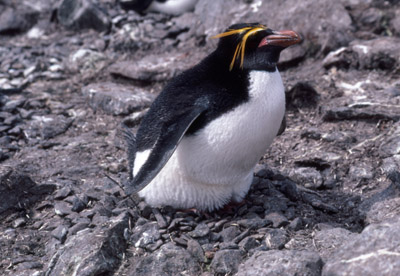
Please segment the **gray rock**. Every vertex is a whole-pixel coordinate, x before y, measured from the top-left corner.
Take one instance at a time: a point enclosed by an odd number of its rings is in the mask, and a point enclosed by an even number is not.
[[[257,252],[245,262],[239,266],[237,276],[268,275],[293,275],[291,276],[300,275],[317,276],[321,275],[321,271],[323,263],[320,257],[317,253],[310,251],[282,250],[273,250],[269,251],[263,251]]]
[[[60,216],[65,216],[71,213],[72,211],[72,206],[70,204],[60,201],[62,202],[59,202],[55,203],[54,208],[55,213]]]
[[[283,227],[289,224],[289,222],[287,218],[283,215],[279,213],[275,212],[270,212],[272,213],[267,213],[264,218],[272,222],[272,227],[274,228],[278,228]]]
[[[333,66],[346,69],[350,67],[360,69],[377,69],[391,71],[398,69],[400,65],[399,60],[400,55],[396,49],[399,42],[400,38],[396,37],[379,37],[379,38],[366,41],[352,41],[349,46],[330,53],[323,61],[324,67],[329,68]]]
[[[349,174],[350,178],[354,180],[368,179],[372,179],[374,175],[373,170],[374,169],[370,166],[365,164],[358,164],[350,167]]]
[[[241,241],[239,243],[239,247],[245,250],[246,251],[248,251],[259,246],[260,244],[260,243],[255,237],[249,236],[250,237],[246,237]]]
[[[6,8],[0,12],[0,35],[13,35],[18,34],[24,32],[28,30],[38,22],[39,12],[24,4],[23,2],[18,5],[18,9],[16,9],[9,7]]]
[[[57,136],[66,132],[72,124],[74,120],[71,118],[66,118],[66,117],[62,115],[57,115],[59,116],[52,117],[50,121],[44,122],[43,127],[41,130],[41,137],[44,139],[48,139],[53,138]]]
[[[176,76],[180,73],[194,65],[194,61],[187,60],[187,56],[180,53],[172,54],[167,56],[163,55],[153,55],[151,54],[146,56],[140,60],[136,61],[126,61],[118,62],[110,66],[109,70],[111,74],[121,76],[139,81],[147,82],[164,82]]]
[[[291,231],[296,231],[300,230],[303,226],[303,220],[299,217],[296,218],[292,221],[290,223],[288,227],[288,229],[293,230]]]
[[[61,200],[67,197],[71,194],[72,194],[72,191],[70,187],[64,187],[62,188],[56,192],[55,196],[54,194],[54,199],[59,200]]]
[[[140,258],[133,270],[128,273],[128,275],[138,275],[136,276],[153,275],[199,275],[201,272],[201,268],[199,262],[186,250],[182,248],[171,243],[163,244],[160,249],[153,253],[147,256]]]
[[[131,241],[134,246],[137,247],[146,248],[148,245],[156,243],[160,238],[159,228],[157,223],[151,222],[145,224],[136,226],[132,231]]]
[[[320,172],[314,168],[308,167],[304,167],[300,168],[296,168],[290,171],[289,176],[293,181],[299,184],[304,185],[304,187],[308,188],[317,189],[321,187],[323,183],[323,179]]]
[[[380,275],[398,275],[400,272],[400,218],[398,215],[396,218],[377,224],[373,224],[368,226],[358,235],[350,239],[335,251],[326,263],[323,269],[322,275],[376,275],[377,272]]]
[[[281,229],[271,229],[269,230],[268,230],[265,236],[265,243],[268,249],[282,249],[287,242],[288,242],[289,238],[285,230]]]
[[[236,250],[230,249],[228,250],[220,250],[216,252],[210,266],[211,270],[217,275],[227,275],[236,273],[238,269],[239,263],[241,262],[242,258],[242,254],[240,250]]]
[[[82,48],[70,54],[68,58],[68,67],[71,71],[83,73],[84,74],[97,73],[107,65],[108,61],[107,57],[103,53],[96,51],[88,49]]]
[[[57,13],[57,17],[60,23],[64,26],[70,29],[79,30],[89,28],[94,29],[101,32],[104,31],[108,31],[111,25],[111,23],[106,13],[95,5],[89,0],[63,0],[58,8]]]
[[[365,220],[368,224],[379,223],[386,220],[397,217],[399,213],[400,207],[400,200],[399,196],[394,198],[390,198],[380,201],[378,201],[372,205],[366,213],[366,216]]]
[[[337,250],[337,248],[345,244],[357,235],[343,228],[333,228],[331,229],[323,229],[315,233],[314,238],[315,245],[319,252],[324,262],[328,261],[333,252]]]
[[[356,108],[352,106],[349,107],[345,106],[341,106],[339,107],[335,106],[333,107],[323,107],[323,120],[326,121],[354,120],[367,120],[372,121],[387,120],[396,121],[400,120],[400,115],[396,111],[389,108],[385,108],[373,107]]]
[[[127,245],[123,235],[124,231],[129,225],[129,217],[128,213],[123,213],[117,217],[111,218],[107,222],[102,228],[88,229],[79,232],[75,235],[68,238],[64,246],[59,249],[53,256],[50,261],[46,271],[46,275],[68,275],[72,270],[78,275],[89,275],[112,274],[118,267],[121,261],[121,257],[125,250]]]
[[[400,154],[396,154],[391,157],[386,158],[382,160],[382,165],[381,167],[384,172],[388,174],[391,172],[399,170],[400,166]]]
[[[194,230],[188,233],[188,235],[194,238],[202,238],[208,236],[210,233],[210,228],[204,223],[199,223]]]
[[[130,89],[128,87],[108,82],[104,83],[91,84],[82,88],[82,93],[88,98],[90,107],[96,110],[101,110],[107,114],[116,115],[126,115],[136,111],[142,110],[150,105],[156,96],[138,88]]]
[[[204,251],[200,244],[195,240],[193,239],[189,239],[187,243],[187,251],[199,262],[204,262],[205,260],[205,256]]]
[[[264,218],[264,219],[257,217],[256,218],[248,219],[242,219],[237,221],[238,224],[248,229],[254,229],[261,228],[272,224],[271,220]]]
[[[234,240],[234,238],[238,236],[241,232],[238,228],[239,227],[234,226],[230,226],[226,228],[224,228],[221,232],[221,237],[224,243],[225,242],[229,242]]]
[[[379,150],[380,155],[383,157],[389,157],[400,154],[400,123],[398,123],[394,126],[395,128],[395,132],[394,130],[393,134],[386,138],[384,142],[380,145]]]
[[[58,227],[51,232],[51,235],[62,243],[66,240],[68,232],[68,228],[67,227],[63,225],[59,225]]]
[[[75,235],[78,232],[89,227],[89,222],[80,222],[76,224],[68,229],[68,233],[71,235]]]

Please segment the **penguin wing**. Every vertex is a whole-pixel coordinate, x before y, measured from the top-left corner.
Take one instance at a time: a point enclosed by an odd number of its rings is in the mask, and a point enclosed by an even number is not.
[[[182,111],[178,117],[172,117],[168,120],[164,121],[159,132],[155,142],[146,161],[141,167],[131,182],[126,188],[126,193],[129,194],[136,193],[146,187],[165,165],[172,155],[188,129],[192,124],[202,113],[208,109],[209,105],[209,101],[206,99],[201,99],[194,104],[193,106]]]

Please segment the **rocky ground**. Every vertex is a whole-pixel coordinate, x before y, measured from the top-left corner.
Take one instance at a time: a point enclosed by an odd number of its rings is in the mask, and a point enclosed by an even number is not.
[[[112,0],[37,0],[0,0],[0,275],[400,275],[400,50],[400,2],[395,0],[287,1],[211,1],[199,0],[194,11],[177,16],[153,13],[144,15],[124,11]],[[216,42],[209,37],[219,33],[232,23],[258,21],[276,29],[294,29],[304,37],[303,43],[284,52],[279,64],[287,95],[287,128],[266,153],[255,171],[256,178],[243,206],[208,214],[181,212],[168,207],[156,210],[141,202],[137,205],[120,189],[128,175],[124,140],[119,135],[122,122],[135,129],[149,105],[169,79],[193,65],[215,48]]]

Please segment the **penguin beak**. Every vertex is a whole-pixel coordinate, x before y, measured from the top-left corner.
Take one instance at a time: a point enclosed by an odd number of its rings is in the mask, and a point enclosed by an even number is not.
[[[282,31],[273,31],[273,34],[267,36],[262,39],[258,46],[259,47],[270,45],[279,46],[285,48],[292,45],[296,44],[302,41],[302,40],[299,34],[293,31],[289,30],[284,30]]]

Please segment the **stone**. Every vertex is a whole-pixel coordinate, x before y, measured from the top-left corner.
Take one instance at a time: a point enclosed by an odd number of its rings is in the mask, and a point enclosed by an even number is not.
[[[393,156],[398,155],[400,154],[400,123],[398,123],[394,126],[395,130],[393,134],[387,137],[386,138],[384,142],[380,145],[379,150],[379,154],[384,158]]]
[[[70,235],[74,235],[80,231],[85,229],[89,227],[89,222],[80,222],[76,224],[68,229],[69,236]]]
[[[213,272],[218,275],[225,275],[232,274],[236,273],[240,262],[241,262],[242,258],[242,254],[240,250],[226,249],[228,250],[220,250],[216,252],[212,261],[210,267]]]
[[[96,51],[90,49],[82,48],[70,54],[68,58],[68,66],[70,70],[81,73],[86,74],[94,73],[98,72],[106,66],[108,61],[106,56],[103,53]]]
[[[111,23],[106,12],[101,9],[94,4],[89,0],[63,0],[60,4],[57,11],[57,17],[60,24],[70,29],[77,30],[85,29],[90,28],[102,32],[108,31],[110,29]]]
[[[242,241],[239,242],[239,247],[246,251],[247,252],[252,249],[257,247],[260,246],[260,242],[254,237],[250,236],[249,237],[245,237]]]
[[[58,240],[62,243],[66,240],[68,232],[68,228],[67,227],[63,225],[59,225],[58,227],[54,229],[51,233],[52,237],[56,238]]]
[[[202,238],[208,236],[210,233],[210,229],[206,224],[202,223],[199,223],[194,230],[187,234],[193,238]]]
[[[111,115],[127,115],[134,112],[139,111],[147,107],[149,107],[155,98],[155,95],[149,93],[139,88],[132,90],[125,86],[120,85],[113,83],[107,82],[105,83],[97,83],[91,84],[82,88],[82,92],[88,99],[90,107],[95,111],[100,110]]]
[[[296,168],[290,171],[289,176],[293,181],[304,186],[304,187],[313,189],[317,189],[321,187],[323,183],[323,179],[320,172],[314,168],[308,167],[303,167],[301,168]]]
[[[269,212],[271,213],[267,213],[264,218],[272,222],[272,227],[274,228],[278,228],[287,226],[289,223],[288,219],[283,215],[279,213],[275,212]]]
[[[337,249],[339,247],[345,244],[350,240],[356,237],[356,234],[349,231],[343,228],[333,228],[329,229],[322,229],[314,234],[314,239],[315,245],[319,252],[323,261],[328,262],[331,256]]]
[[[139,276],[150,275],[199,275],[201,272],[201,267],[198,261],[186,250],[181,247],[175,245],[171,243],[166,243],[160,247],[160,249],[153,253],[149,255],[140,258],[133,269],[126,275],[135,275]]]
[[[258,218],[246,219],[242,219],[237,221],[238,224],[246,228],[247,229],[256,229],[261,228],[267,226],[271,224],[271,221],[268,219],[264,219],[257,217]]]
[[[72,194],[72,191],[70,187],[64,187],[60,189],[59,189],[54,196],[54,199],[59,200],[65,199],[67,197],[71,194]]]
[[[149,245],[156,243],[160,238],[160,236],[158,224],[151,222],[145,224],[136,226],[132,231],[132,234],[130,240],[135,247],[147,248],[145,247]]]
[[[171,54],[167,56],[163,55],[148,55],[137,61],[126,61],[118,62],[110,66],[109,70],[111,74],[147,83],[158,82],[164,82],[176,76],[180,73],[194,65],[194,62],[186,60],[186,56],[181,53]]]
[[[14,220],[13,223],[13,227],[16,228],[24,226],[26,223],[26,219],[24,218],[18,218]]]
[[[336,250],[327,261],[323,268],[322,275],[375,275],[378,270],[380,275],[396,275],[400,273],[400,233],[398,230],[400,226],[400,216],[397,215],[395,218],[376,224],[372,224],[368,226],[359,234],[351,238]]]
[[[125,252],[127,244],[123,234],[125,229],[129,227],[129,217],[128,213],[124,213],[116,217],[109,219],[105,225],[92,229],[87,229],[77,232],[76,235],[69,237],[62,248],[60,247],[51,259],[45,273],[48,275],[67,275],[71,271],[75,271],[77,275],[89,275],[112,274],[119,266],[121,262],[121,257]]]
[[[0,12],[0,35],[14,35],[22,33],[28,30],[37,23],[39,16],[39,12],[24,4],[25,3],[20,3],[17,8],[8,7]]]
[[[64,216],[69,215],[72,211],[72,206],[70,204],[60,201],[62,202],[59,202],[55,203],[54,208],[55,213],[60,216]]]
[[[365,164],[359,164],[355,165],[350,166],[349,175],[353,180],[369,179],[372,179],[374,176],[373,169],[372,167]]]
[[[205,261],[205,256],[203,248],[201,246],[197,241],[193,239],[189,239],[187,243],[187,251],[200,263]]]
[[[281,229],[272,229],[268,230],[265,236],[265,243],[268,249],[282,249],[289,239],[287,234],[285,230]]]
[[[266,275],[291,275],[293,276],[298,275],[319,276],[321,273],[323,263],[318,253],[310,251],[282,250],[272,250],[268,251],[260,251],[251,256],[249,259],[239,266],[237,276]]]
[[[400,208],[400,197],[397,197],[393,198],[388,198],[381,201],[377,201],[366,211],[366,215],[365,222],[369,224],[378,223],[395,217],[398,216],[398,212]]]
[[[232,240],[236,237],[241,233],[237,226],[230,226],[226,228],[224,228],[221,232],[221,237],[223,241],[223,242],[227,242],[234,241]]]
[[[292,220],[288,226],[288,229],[293,231],[297,231],[303,228],[303,222],[301,218],[300,217],[296,217],[296,218]]]

